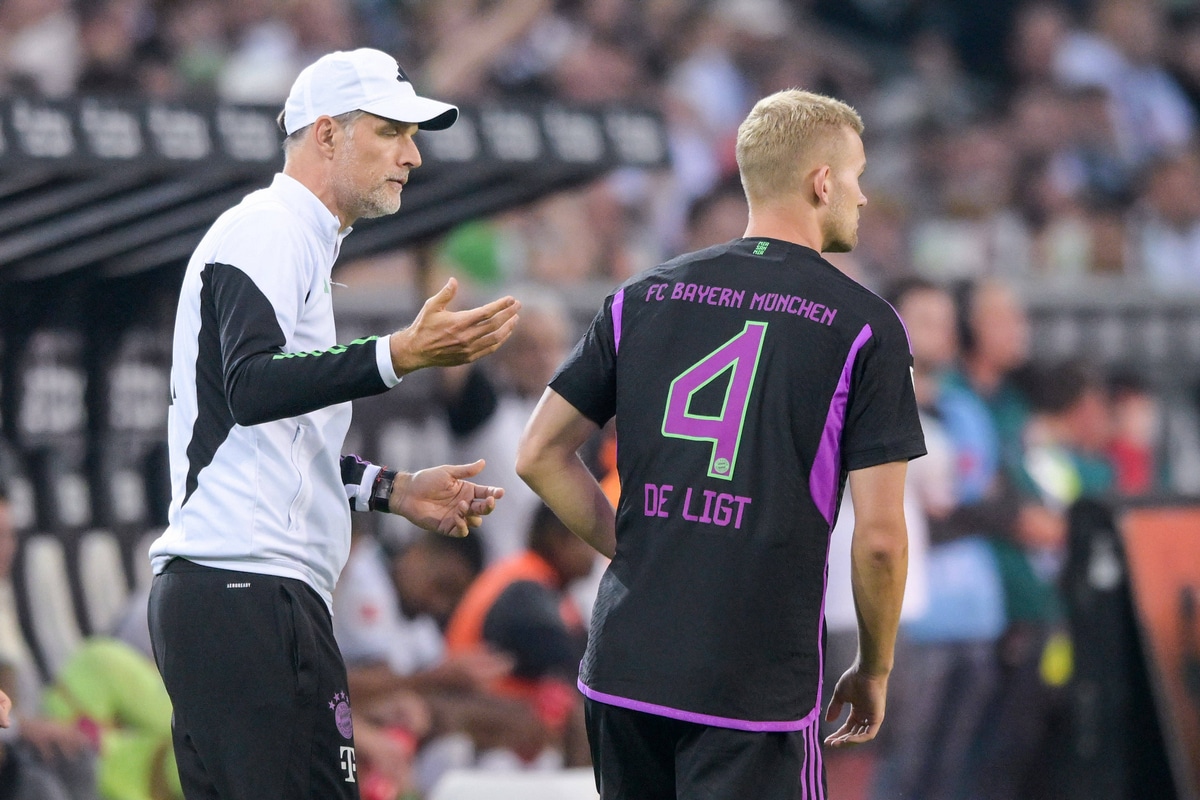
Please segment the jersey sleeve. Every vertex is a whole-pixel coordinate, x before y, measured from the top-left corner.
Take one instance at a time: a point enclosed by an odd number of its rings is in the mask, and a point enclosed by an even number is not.
[[[563,397],[583,415],[601,427],[615,414],[616,388],[616,351],[613,314],[613,296],[609,296],[587,330],[550,382],[550,388]]]
[[[896,461],[905,461],[925,454],[926,450],[913,385],[912,358],[907,335],[898,317],[889,309],[889,314],[872,323],[872,335],[856,359],[843,436],[844,467],[850,471]]]
[[[303,414],[325,407],[382,392],[388,388],[377,360],[376,336],[318,351],[298,353],[284,353],[285,345],[294,332],[313,277],[305,272],[311,268],[299,245],[283,231],[272,230],[268,230],[247,244],[217,254],[230,262],[216,261],[205,268],[209,321],[219,334],[225,396],[235,423],[251,425]],[[242,241],[252,237],[229,237]]]

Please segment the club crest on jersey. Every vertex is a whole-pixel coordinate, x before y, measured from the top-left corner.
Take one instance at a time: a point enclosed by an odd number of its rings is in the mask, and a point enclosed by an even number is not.
[[[343,691],[335,694],[329,703],[329,707],[334,713],[336,726],[340,734],[346,739],[351,739],[353,735],[353,727],[351,710],[347,694]]]

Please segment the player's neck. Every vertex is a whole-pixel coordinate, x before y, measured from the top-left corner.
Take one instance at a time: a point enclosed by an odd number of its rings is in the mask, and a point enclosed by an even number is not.
[[[821,252],[824,244],[820,223],[815,216],[797,213],[797,209],[789,208],[766,207],[768,208],[751,208],[744,238],[770,238],[794,243]]]

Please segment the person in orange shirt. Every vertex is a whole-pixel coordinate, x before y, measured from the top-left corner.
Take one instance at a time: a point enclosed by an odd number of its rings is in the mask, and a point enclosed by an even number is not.
[[[570,750],[572,719],[581,717],[580,696],[573,686],[586,642],[586,625],[567,588],[572,582],[589,574],[595,557],[592,548],[569,531],[548,508],[542,506],[534,516],[527,549],[488,568],[472,583],[450,620],[446,633],[447,655],[486,648],[504,653],[514,660],[512,673],[494,681],[490,688],[495,694],[528,701],[548,728],[563,735],[564,757],[570,763],[587,757]]]

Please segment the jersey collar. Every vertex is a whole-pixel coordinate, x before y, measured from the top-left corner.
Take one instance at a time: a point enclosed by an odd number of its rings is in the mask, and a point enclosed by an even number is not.
[[[284,197],[288,206],[294,210],[319,233],[322,239],[330,244],[338,245],[344,237],[352,231],[352,226],[341,230],[340,221],[308,187],[285,173],[276,173],[270,188]]]

